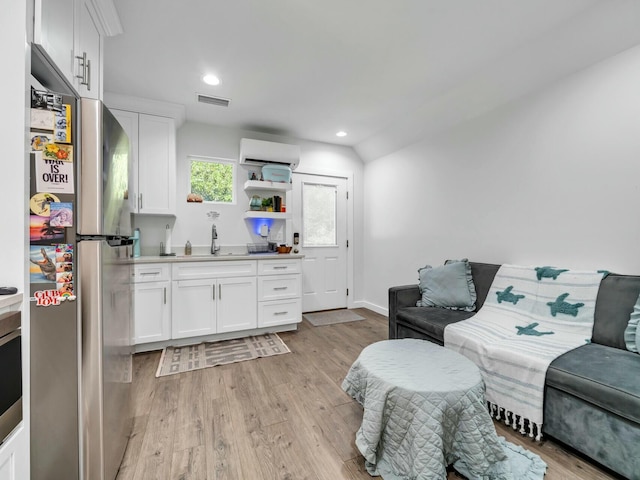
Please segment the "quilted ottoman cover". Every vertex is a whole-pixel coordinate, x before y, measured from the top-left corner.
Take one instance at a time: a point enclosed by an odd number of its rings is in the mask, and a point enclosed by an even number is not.
[[[483,380],[475,364],[460,354],[423,340],[411,339],[381,341],[366,347],[352,366],[342,384],[342,388],[364,407],[362,424],[356,435],[356,446],[364,457],[367,470],[372,475],[382,475],[385,480],[408,479],[446,479],[446,466],[459,462],[475,478],[512,479],[511,469],[485,404]]]

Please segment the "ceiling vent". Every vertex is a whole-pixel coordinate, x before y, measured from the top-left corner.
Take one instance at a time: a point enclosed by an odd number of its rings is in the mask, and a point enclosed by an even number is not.
[[[230,100],[225,98],[209,96],[200,94],[197,94],[197,98],[198,102],[212,105],[224,107],[228,107],[230,103]]]

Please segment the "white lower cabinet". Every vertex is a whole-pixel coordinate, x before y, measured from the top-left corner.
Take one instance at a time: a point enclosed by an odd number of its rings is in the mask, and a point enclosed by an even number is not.
[[[168,264],[146,264],[134,266],[134,344],[139,344],[169,340],[171,336],[171,285]]]
[[[216,333],[221,333],[252,329],[257,328],[256,281],[256,277],[241,277],[239,278],[226,278],[218,280],[217,321],[217,329]]]
[[[0,447],[0,479],[5,480],[23,480],[29,478],[29,433],[25,428],[23,422],[7,437]]]
[[[146,349],[162,347],[162,342],[208,336],[207,341],[217,338],[235,338],[234,332],[238,332],[277,327],[281,330],[300,322],[302,317],[301,296],[301,259],[273,259],[259,260],[227,260],[192,262],[180,262],[134,265],[134,296],[135,300],[134,341],[135,345],[148,344],[135,350],[142,351]]]
[[[263,328],[297,323],[301,321],[302,310],[301,299],[302,280],[301,275],[301,259],[274,259],[261,262],[258,269],[258,327]]]
[[[260,328],[299,323],[301,320],[301,298],[263,302],[259,302],[258,321],[258,325]]]
[[[191,280],[173,281],[172,290],[172,338],[183,338],[216,333],[216,279],[203,279],[201,280]]]
[[[183,338],[253,329],[257,328],[257,301],[256,261],[219,261],[212,262],[173,264],[173,275],[172,338]]]

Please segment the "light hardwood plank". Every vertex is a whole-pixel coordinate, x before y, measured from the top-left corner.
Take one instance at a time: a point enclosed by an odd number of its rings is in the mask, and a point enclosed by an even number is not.
[[[355,434],[362,421],[362,408],[341,390],[341,384],[349,368],[365,346],[388,337],[387,318],[365,309],[355,309],[366,320],[320,327],[314,327],[304,320],[297,331],[279,334],[293,353],[158,378],[154,376],[160,357],[159,351],[134,356],[134,428],[117,480],[272,480],[359,480],[370,479],[355,443]],[[497,432],[511,442],[521,445],[539,455],[549,466],[544,480],[606,480],[616,478],[595,464],[578,456],[549,438],[537,443],[522,437],[504,424],[496,423]],[[463,477],[449,470],[447,480],[459,480]]]
[[[207,480],[206,471],[205,446],[200,446],[174,451],[171,466],[171,474],[170,478],[173,480]]]
[[[140,453],[140,457],[134,478],[136,480],[170,478],[174,446],[175,421],[177,414],[178,394],[180,381],[178,376],[157,378],[156,390],[154,396]]]
[[[206,411],[208,420],[205,432],[205,447],[207,480],[231,480],[240,478],[238,469],[240,461],[236,445],[236,438],[229,409],[227,396],[220,396],[208,402]]]
[[[176,411],[176,418],[174,438],[174,450],[189,449],[204,445],[204,433],[205,413],[204,398],[202,387],[202,370],[197,370],[180,376],[179,383],[178,401]]]

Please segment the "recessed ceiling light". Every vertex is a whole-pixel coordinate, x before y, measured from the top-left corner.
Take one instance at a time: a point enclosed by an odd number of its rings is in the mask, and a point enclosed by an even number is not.
[[[344,137],[348,134],[344,131],[340,131],[336,133],[336,136],[340,137]]]
[[[220,81],[218,77],[214,75],[210,74],[204,76],[202,80],[207,84],[210,85],[219,85]]]

